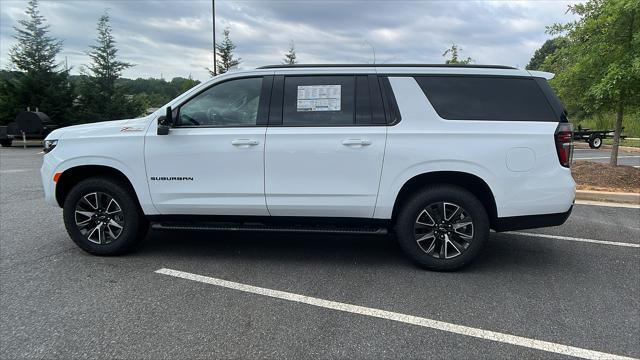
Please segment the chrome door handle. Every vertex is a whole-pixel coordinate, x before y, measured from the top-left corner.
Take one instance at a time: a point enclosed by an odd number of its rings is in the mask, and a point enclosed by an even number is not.
[[[366,146],[371,145],[371,141],[367,139],[344,139],[342,142],[343,145],[348,146]]]
[[[240,147],[244,146],[245,147],[258,145],[259,143],[259,141],[254,139],[235,139],[231,141],[231,143],[232,145]]]

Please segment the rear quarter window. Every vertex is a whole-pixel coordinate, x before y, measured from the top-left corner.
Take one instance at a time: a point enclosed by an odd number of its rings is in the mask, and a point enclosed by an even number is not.
[[[558,122],[558,118],[541,89],[533,78],[477,76],[415,76],[416,80],[426,96],[440,117],[450,120],[520,121],[535,121]]]

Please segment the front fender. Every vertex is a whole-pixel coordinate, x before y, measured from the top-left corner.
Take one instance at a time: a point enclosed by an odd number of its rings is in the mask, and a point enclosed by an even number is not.
[[[52,156],[55,152],[54,150],[52,153],[45,155],[41,171],[43,184],[45,189],[45,198],[49,204],[57,204],[55,197],[56,185],[53,179],[55,173],[63,173],[67,170],[81,166],[101,166],[114,169],[122,173],[130,182],[135,192],[142,209],[145,214],[156,214],[157,212],[151,201],[150,195],[146,181],[146,172],[142,163],[137,170],[120,160],[109,156],[81,156],[65,159],[56,158]]]

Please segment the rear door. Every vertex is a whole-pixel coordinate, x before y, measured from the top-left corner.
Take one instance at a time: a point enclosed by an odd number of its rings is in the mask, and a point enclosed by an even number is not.
[[[265,148],[265,190],[267,206],[272,216],[366,217],[373,217],[384,156],[386,136],[386,122],[378,78],[374,75],[318,75],[284,76],[275,76]]]

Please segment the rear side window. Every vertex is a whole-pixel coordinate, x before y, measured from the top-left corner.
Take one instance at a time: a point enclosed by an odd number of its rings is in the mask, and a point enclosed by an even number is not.
[[[283,126],[328,126],[351,125],[356,124],[355,111],[355,76],[292,76],[285,78],[284,88],[283,121]]]
[[[548,100],[557,116],[560,117],[562,122],[568,122],[567,116],[567,112],[564,106],[553,90],[548,83],[546,79],[542,78],[535,78],[536,83],[538,84]]]
[[[420,76],[414,77],[440,117],[451,120],[521,121],[539,121],[558,122],[557,117],[539,86],[533,78],[500,77],[480,76]]]

